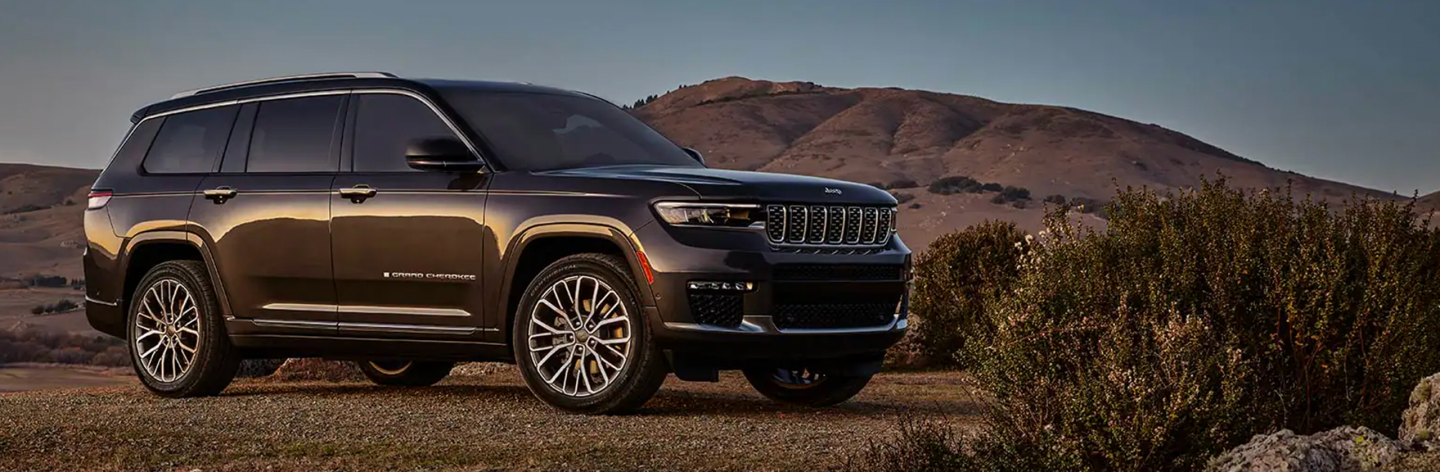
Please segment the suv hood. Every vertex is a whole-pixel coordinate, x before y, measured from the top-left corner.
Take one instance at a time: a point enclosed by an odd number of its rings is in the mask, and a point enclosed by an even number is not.
[[[549,175],[642,180],[670,182],[688,187],[704,199],[737,200],[784,203],[896,205],[896,200],[887,192],[869,185],[832,179],[779,173],[725,170],[697,167],[642,166],[615,166],[558,170],[540,173]]]

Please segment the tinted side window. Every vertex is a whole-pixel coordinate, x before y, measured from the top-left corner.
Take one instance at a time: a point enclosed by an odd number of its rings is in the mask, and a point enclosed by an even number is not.
[[[117,151],[115,156],[110,166],[134,169],[136,165],[142,163],[148,150],[151,146],[164,119],[153,119],[140,122],[131,132],[128,138]]]
[[[216,161],[226,146],[238,107],[230,106],[176,114],[166,117],[145,159],[143,167],[146,172],[158,174],[175,173],[207,173],[212,171]]]
[[[409,143],[416,138],[456,138],[455,134],[431,108],[413,97],[390,94],[364,94],[358,96],[358,114],[356,118],[353,168],[354,172],[384,172],[415,171],[406,164],[405,152]]]
[[[334,129],[343,100],[343,96],[323,96],[261,102],[252,131],[246,170],[250,172],[334,172],[338,165],[333,148]]]

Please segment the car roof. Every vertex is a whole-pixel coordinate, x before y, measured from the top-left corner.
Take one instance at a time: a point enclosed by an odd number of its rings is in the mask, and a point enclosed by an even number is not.
[[[168,112],[229,102],[236,102],[269,96],[298,94],[359,88],[381,88],[410,90],[437,100],[439,92],[451,90],[469,90],[499,93],[529,93],[578,96],[596,98],[591,94],[521,82],[414,78],[406,78],[379,72],[364,72],[360,73],[325,73],[262,79],[210,87],[178,93],[170,99],[152,104],[137,110],[131,117],[131,122],[138,122],[149,116]]]

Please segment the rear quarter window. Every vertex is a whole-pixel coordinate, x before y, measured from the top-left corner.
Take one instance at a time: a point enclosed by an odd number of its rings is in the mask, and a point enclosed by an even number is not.
[[[211,172],[226,146],[238,109],[235,105],[175,114],[165,117],[142,166],[147,173],[158,174],[203,173]]]

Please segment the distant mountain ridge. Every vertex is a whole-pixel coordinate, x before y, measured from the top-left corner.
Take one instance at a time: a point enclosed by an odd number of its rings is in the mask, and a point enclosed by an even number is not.
[[[713,165],[726,168],[810,174],[863,182],[915,181],[923,185],[942,177],[959,175],[1028,188],[1036,195],[1056,194],[1103,199],[1113,194],[1115,184],[1169,188],[1193,186],[1219,171],[1244,188],[1282,187],[1292,180],[1298,194],[1307,192],[1330,198],[1357,194],[1386,198],[1384,192],[1273,169],[1177,131],[1074,108],[1004,103],[971,96],[889,88],[834,88],[807,82],[776,82],[730,77],[676,89],[645,104],[634,113],[676,141],[706,153]]]

